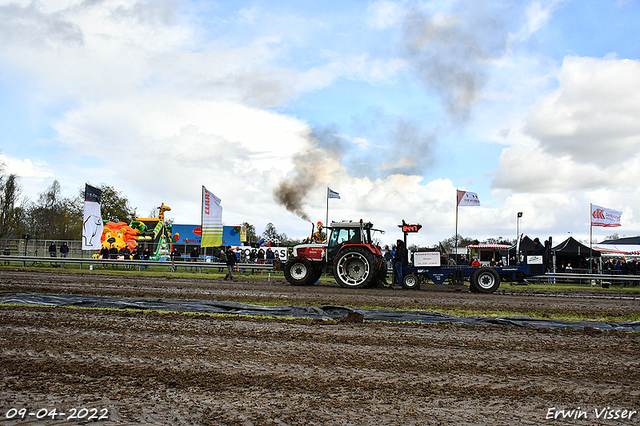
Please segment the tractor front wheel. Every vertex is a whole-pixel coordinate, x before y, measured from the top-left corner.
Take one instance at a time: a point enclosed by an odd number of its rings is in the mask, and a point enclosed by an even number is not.
[[[318,280],[319,276],[312,262],[303,257],[295,257],[288,260],[284,267],[284,276],[289,283],[295,286],[307,286],[312,285]]]

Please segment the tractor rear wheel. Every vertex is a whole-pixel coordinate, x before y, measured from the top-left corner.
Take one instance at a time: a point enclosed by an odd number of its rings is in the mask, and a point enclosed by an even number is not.
[[[307,286],[315,284],[319,276],[313,263],[304,257],[293,257],[287,261],[284,267],[284,274],[287,281],[294,286]]]
[[[378,263],[373,253],[369,250],[363,247],[350,247],[342,250],[338,255],[334,263],[334,277],[340,286],[347,288],[364,288],[374,284],[374,279],[378,273]]]
[[[471,285],[474,286],[477,291],[481,293],[493,293],[499,287],[500,283],[500,278],[497,272],[493,268],[487,267],[482,267],[475,271],[471,279]]]

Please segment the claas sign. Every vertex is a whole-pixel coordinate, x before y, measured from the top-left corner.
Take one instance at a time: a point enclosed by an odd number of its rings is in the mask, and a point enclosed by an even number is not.
[[[403,233],[407,233],[418,232],[421,228],[422,226],[419,224],[403,224],[398,226],[402,228]]]

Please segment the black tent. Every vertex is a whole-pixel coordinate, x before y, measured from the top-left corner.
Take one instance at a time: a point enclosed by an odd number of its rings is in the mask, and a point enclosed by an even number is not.
[[[610,240],[606,240],[598,244],[624,245],[640,245],[640,236],[635,236],[637,237],[623,237],[618,239]]]
[[[585,261],[590,257],[599,257],[602,255],[599,251],[590,249],[590,247],[580,243],[572,237],[569,238],[551,249],[556,258],[556,267],[559,272],[564,272],[564,268],[570,264],[574,271],[581,268],[588,263]]]
[[[535,248],[535,246],[532,239],[525,235],[521,240],[520,243],[520,252],[523,253],[531,254]],[[515,244],[509,248],[509,258],[516,255],[516,244]]]

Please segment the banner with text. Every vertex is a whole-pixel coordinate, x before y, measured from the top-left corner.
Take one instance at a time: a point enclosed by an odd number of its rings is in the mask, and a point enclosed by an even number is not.
[[[598,206],[592,204],[591,209],[591,226],[614,227],[621,226],[621,218],[622,212]]]
[[[222,245],[222,236],[223,232],[222,217],[222,211],[221,200],[203,186],[202,187],[202,210],[201,231],[202,235],[201,247],[218,247]]]
[[[480,206],[480,202],[477,194],[473,192],[457,190],[457,206]]]

